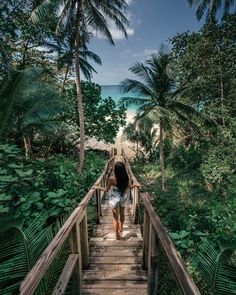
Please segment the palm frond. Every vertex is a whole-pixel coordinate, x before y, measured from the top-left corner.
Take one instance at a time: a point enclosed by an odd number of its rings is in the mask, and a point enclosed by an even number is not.
[[[141,105],[145,104],[148,100],[144,98],[132,97],[123,97],[119,99],[120,103],[119,101],[119,105],[123,105],[123,104],[127,107],[133,104],[136,105]]]
[[[62,0],[47,0],[45,1],[44,1],[34,9],[31,15],[31,19],[33,23],[37,23],[46,21],[51,13],[53,11],[57,10],[62,2]]]
[[[107,21],[103,14],[93,5],[92,4],[90,1],[87,0],[83,2],[83,8],[86,24],[96,31],[100,32],[107,38],[110,43],[114,45],[114,42],[111,34],[108,28]]]
[[[153,94],[150,88],[143,83],[139,81],[131,79],[127,79],[123,81],[122,80],[121,85],[122,93],[132,92],[135,94],[146,97],[152,97]]]
[[[228,245],[221,247],[217,249],[208,242],[206,242],[200,246],[199,253],[194,257],[193,261],[193,266],[197,267],[209,288],[214,294],[219,295],[231,295],[236,294],[236,265],[230,262],[231,255],[236,251],[236,245]]]

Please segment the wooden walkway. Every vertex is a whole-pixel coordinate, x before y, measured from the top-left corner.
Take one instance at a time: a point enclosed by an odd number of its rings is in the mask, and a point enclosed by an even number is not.
[[[142,246],[143,242],[139,225],[134,225],[130,205],[125,210],[125,222],[121,240],[115,240],[114,231],[112,221],[112,214],[110,206],[102,206],[102,216],[100,219],[100,224],[95,227],[93,236],[90,239],[90,265],[88,270],[83,271],[83,277],[82,294],[93,294],[109,295],[107,294],[121,295],[125,294],[130,295],[147,295],[147,272],[142,270]]]
[[[136,187],[130,190],[132,205],[127,206],[125,214],[125,221],[122,240],[115,240],[112,222],[112,212],[108,205],[103,205],[103,192],[92,187],[71,214],[24,279],[20,287],[20,295],[33,295],[42,282],[53,261],[57,258],[57,254],[65,242],[70,242],[70,253],[62,271],[52,291],[52,295],[61,295],[66,293],[68,285],[72,281],[72,295],[90,294],[105,295],[141,295],[145,294],[152,295],[159,294],[159,285],[158,275],[160,268],[160,255],[164,255],[168,263],[167,272],[174,274],[176,285],[175,289],[181,290],[183,295],[200,295],[199,290],[190,276],[173,243],[170,238],[166,229],[162,224],[150,201],[149,193],[141,192]],[[102,174],[98,178],[94,185],[105,186],[112,171],[115,161],[119,158],[115,157],[115,149],[111,149],[111,158],[107,163]],[[90,199],[95,206],[97,224],[91,237],[88,236],[87,207]],[[123,152],[121,159],[125,164],[132,183],[138,183]],[[139,223],[142,219],[142,238]],[[45,295],[42,292],[36,294]],[[139,214],[143,215],[140,220]]]

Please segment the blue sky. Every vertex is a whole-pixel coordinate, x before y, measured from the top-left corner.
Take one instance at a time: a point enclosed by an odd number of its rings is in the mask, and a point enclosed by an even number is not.
[[[102,85],[115,85],[120,83],[123,79],[132,77],[128,70],[129,67],[137,61],[143,61],[151,54],[156,53],[161,43],[168,44],[168,39],[179,33],[187,31],[198,31],[204,21],[198,22],[195,16],[195,8],[190,8],[187,3],[187,0],[126,0],[130,4],[127,16],[130,21],[130,26],[128,29],[129,38],[125,39],[119,31],[112,27],[111,28],[116,45],[112,46],[104,39],[100,36],[94,37],[90,43],[89,48],[98,54],[102,60],[102,66],[95,65],[98,74],[94,74],[93,81]]]

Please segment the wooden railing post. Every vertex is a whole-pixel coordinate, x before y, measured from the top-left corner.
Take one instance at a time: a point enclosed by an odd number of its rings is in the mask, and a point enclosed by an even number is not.
[[[146,270],[148,269],[148,263],[149,243],[150,225],[150,218],[148,213],[146,209],[147,208],[144,208],[144,212],[143,229],[143,269]]]
[[[81,222],[80,228],[81,242],[81,248],[82,264],[82,268],[85,269],[89,266],[89,250],[88,233],[87,215],[87,211],[86,209],[85,214]]]
[[[100,190],[96,190],[95,195],[96,208],[97,218],[97,223],[98,225],[100,221],[101,211],[101,192]]]
[[[158,242],[156,234],[154,228],[150,222],[149,244],[149,248],[148,263],[148,295],[154,295],[158,294],[158,247]]]
[[[135,187],[134,190],[135,206],[134,222],[134,224],[138,224],[138,219],[139,215],[138,217],[139,211],[139,191],[137,187]]]
[[[79,256],[74,268],[74,270],[72,276],[72,285],[73,283],[72,290],[72,295],[79,295],[81,294],[82,284],[82,266],[81,247],[81,243],[80,226],[79,222],[76,222],[72,229],[71,233],[70,234],[70,238],[71,254],[78,254]]]

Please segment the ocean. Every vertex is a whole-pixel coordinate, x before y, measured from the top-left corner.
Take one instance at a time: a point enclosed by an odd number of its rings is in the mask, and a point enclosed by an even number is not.
[[[101,94],[103,99],[109,97],[109,96],[117,103],[119,103],[120,98],[124,96],[135,97],[135,95],[131,93],[126,94],[122,94],[120,85],[101,85],[101,90],[102,90]],[[132,112],[137,110],[137,106],[135,105],[129,105],[127,109],[128,111],[132,111]]]

